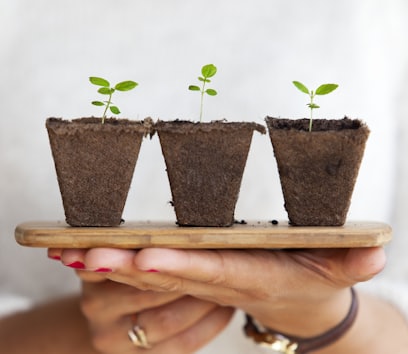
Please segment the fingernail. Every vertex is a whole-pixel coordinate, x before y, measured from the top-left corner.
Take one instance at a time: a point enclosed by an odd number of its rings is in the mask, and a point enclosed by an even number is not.
[[[53,256],[49,256],[47,257],[53,260],[61,260],[61,257],[57,255]]]
[[[85,264],[79,261],[76,261],[74,262],[66,265],[69,267],[76,269],[85,269]]]
[[[102,268],[99,268],[95,270],[94,271],[94,272],[101,273],[110,273],[114,271],[110,268],[100,267]]]
[[[159,270],[153,269],[149,269],[147,270],[146,271],[146,272],[155,273],[159,273]]]

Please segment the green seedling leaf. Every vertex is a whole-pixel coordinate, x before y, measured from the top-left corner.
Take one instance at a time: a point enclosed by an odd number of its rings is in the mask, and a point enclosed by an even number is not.
[[[105,79],[98,77],[89,77],[89,81],[93,84],[98,86],[109,87],[110,85],[110,83]]]
[[[107,100],[102,102],[103,101],[92,101],[91,103],[96,106],[105,106],[102,118],[101,123],[104,124],[106,118],[106,114],[108,109],[114,114],[120,114],[120,109],[116,106],[112,105],[112,94],[116,91],[127,91],[131,90],[139,84],[137,82],[129,80],[120,82],[113,87],[111,87],[109,81],[103,78],[97,77],[89,77],[89,80],[91,83],[101,87],[96,91],[103,95],[107,95],[109,96]]]
[[[128,80],[130,81],[124,81],[119,83],[115,85],[115,89],[119,91],[127,91],[131,90],[137,86],[138,84],[138,83]]]
[[[304,93],[309,94],[309,91],[307,87],[298,81],[293,81],[293,83],[300,91]]]
[[[336,84],[324,84],[320,86],[316,89],[315,95],[325,95],[330,93],[336,89],[337,89],[338,85]]]
[[[98,101],[92,101],[92,104],[96,106],[103,106],[106,104],[104,102]]]
[[[203,65],[201,72],[203,76],[205,79],[211,77],[212,77],[216,74],[217,70],[217,69],[213,64],[209,64],[204,66]]]
[[[205,91],[208,95],[213,96],[217,95],[217,91],[213,89],[208,89]]]
[[[292,81],[293,84],[302,92],[308,95],[310,99],[310,101],[307,105],[310,109],[309,131],[312,131],[313,113],[313,109],[316,109],[321,107],[315,103],[314,104],[314,99],[315,95],[325,95],[330,93],[336,89],[337,89],[338,85],[336,84],[325,84],[321,85],[314,91],[309,91],[309,89],[303,84],[298,81]]]
[[[214,76],[217,72],[217,68],[212,64],[206,64],[208,65],[204,65],[201,69],[202,76],[199,76],[198,79],[202,83],[201,87],[196,85],[191,85],[187,88],[192,91],[199,91],[201,96],[200,105],[200,122],[202,121],[203,105],[203,101],[204,95],[205,93],[209,95],[209,96],[213,96],[217,95],[217,91],[213,89],[209,88],[207,89],[205,88],[206,84],[212,82],[209,78]]]
[[[114,89],[113,88],[105,87],[100,87],[102,88],[98,89],[98,93],[105,95],[111,95],[114,91]]]
[[[120,114],[120,111],[118,107],[116,106],[110,106],[110,111],[114,114]]]
[[[194,91],[200,91],[200,88],[198,86],[194,85],[190,85],[189,88],[189,90]]]

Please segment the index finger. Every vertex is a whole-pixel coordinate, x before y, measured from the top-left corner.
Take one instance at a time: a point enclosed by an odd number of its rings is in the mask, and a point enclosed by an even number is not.
[[[383,269],[385,262],[385,255],[383,249],[378,247],[359,249],[335,249],[275,251],[263,250],[186,250],[164,249],[142,249],[135,258],[135,265],[142,270],[154,269],[163,273],[182,278],[200,282],[214,284],[237,289],[247,289],[249,285],[253,287],[265,285],[265,282],[273,282],[278,289],[286,285],[285,282],[306,281],[314,281],[334,287],[345,287],[353,285],[357,282],[368,280]]]

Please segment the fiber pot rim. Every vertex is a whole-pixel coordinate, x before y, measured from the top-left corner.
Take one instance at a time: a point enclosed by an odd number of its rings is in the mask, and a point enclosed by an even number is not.
[[[177,120],[165,121],[159,120],[155,123],[154,128],[155,131],[160,132],[160,131],[171,132],[183,134],[192,133],[200,131],[204,131],[209,132],[216,130],[227,131],[231,131],[231,129],[239,130],[244,128],[252,130],[257,131],[262,134],[266,134],[266,129],[264,125],[258,123],[252,122],[229,122],[225,120],[216,120],[209,122],[196,122],[185,120]]]
[[[269,129],[282,130],[291,130],[304,131],[308,133],[318,133],[327,131],[354,130],[361,129],[369,131],[369,129],[365,122],[360,119],[345,117],[341,119],[313,119],[313,128],[311,132],[309,130],[309,126],[310,118],[304,118],[296,119],[275,117],[267,116],[265,119]]]
[[[104,124],[101,123],[101,118],[92,116],[91,117],[87,117],[68,119],[52,117],[47,118],[46,123],[47,128],[51,128],[56,133],[66,134],[78,132],[79,130],[84,131],[95,131],[99,130],[125,132],[133,131],[139,133],[141,133],[145,136],[151,133],[153,124],[153,120],[149,117],[142,120],[133,120],[125,118],[106,118]]]

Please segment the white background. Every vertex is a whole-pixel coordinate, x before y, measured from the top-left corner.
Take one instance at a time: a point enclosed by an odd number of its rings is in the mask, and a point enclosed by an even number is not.
[[[60,220],[64,218],[62,206],[45,128],[45,119],[50,116],[72,118],[101,114],[101,110],[89,102],[100,98],[94,86],[88,83],[88,76],[102,76],[114,83],[131,78],[140,84],[134,91],[116,95],[114,100],[122,110],[122,118],[142,119],[148,116],[165,120],[178,118],[197,120],[200,95],[187,90],[188,84],[195,84],[202,65],[212,62],[219,69],[210,86],[218,91],[218,96],[206,98],[204,112],[205,120],[225,118],[232,121],[255,121],[261,124],[266,115],[297,118],[307,117],[307,97],[292,87],[291,80],[300,80],[312,88],[327,82],[339,83],[339,87],[333,94],[315,99],[322,106],[314,115],[321,118],[341,118],[345,115],[364,120],[372,130],[367,146],[349,214],[349,220],[375,220],[391,223],[395,230],[395,239],[389,250],[391,256],[388,272],[406,278],[408,265],[392,261],[403,255],[407,208],[406,167],[408,107],[407,36],[408,4],[403,0],[352,0],[336,1],[253,0],[247,1],[145,0],[36,0],[0,0],[0,100],[1,108],[0,151],[0,292],[16,292],[37,301],[76,289],[77,282],[72,272],[46,259],[45,251],[20,247],[14,241],[14,229],[17,224],[30,220]],[[236,212],[237,219],[286,219],[281,192],[269,137],[255,134],[244,177]],[[143,142],[124,214],[126,220],[175,220],[175,215],[168,202],[171,198],[158,138]]]

